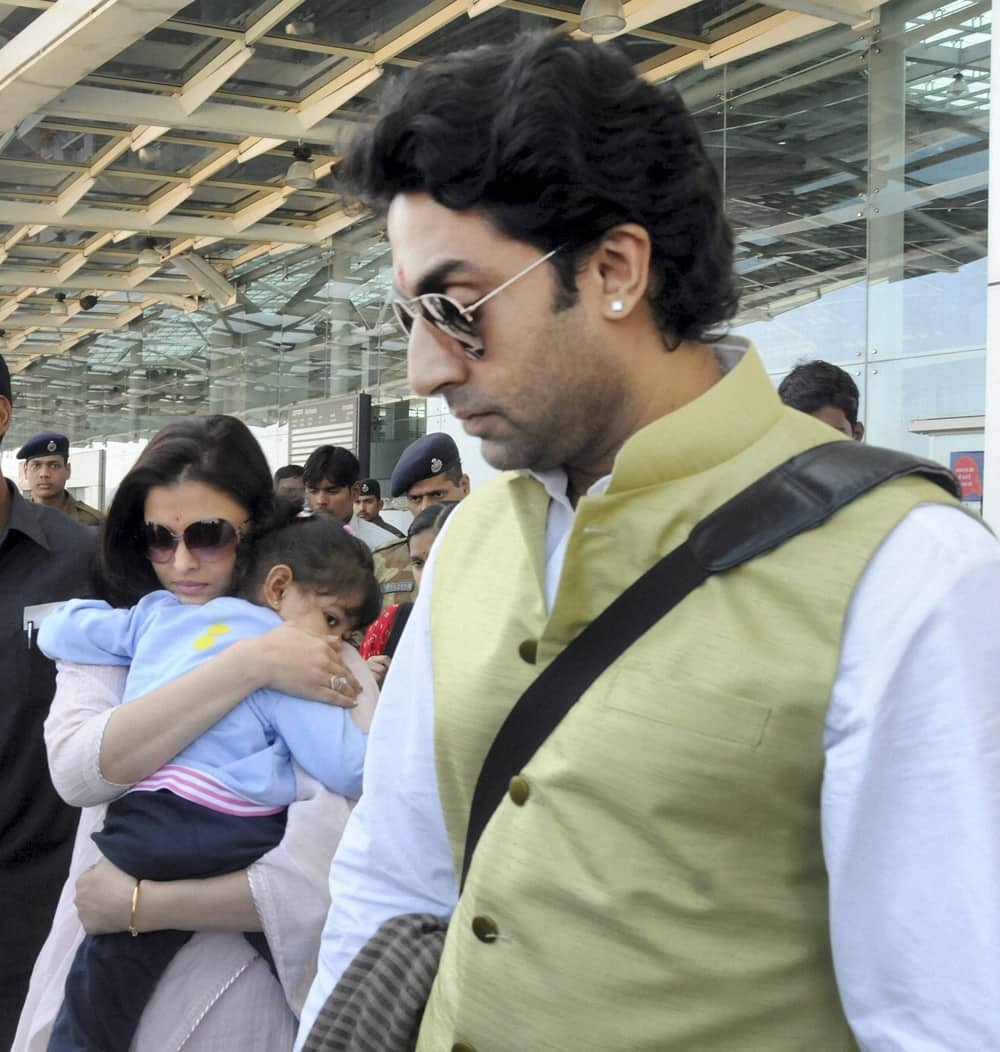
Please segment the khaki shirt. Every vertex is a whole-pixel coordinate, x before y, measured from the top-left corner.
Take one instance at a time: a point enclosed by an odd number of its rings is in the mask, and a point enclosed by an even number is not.
[[[85,526],[99,526],[103,520],[103,516],[100,512],[83,502],[75,499],[64,489],[60,504],[50,505]]]
[[[374,550],[375,574],[382,596],[383,609],[400,602],[411,602],[415,599],[416,587],[411,567],[407,542],[405,538],[399,541],[383,544]]]

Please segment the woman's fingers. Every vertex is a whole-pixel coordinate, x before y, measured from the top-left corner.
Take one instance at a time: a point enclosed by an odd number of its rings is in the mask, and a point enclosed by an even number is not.
[[[75,890],[75,904],[84,930],[89,934],[98,934],[128,930],[130,921],[132,893],[135,886],[135,879],[104,858],[85,870],[78,879]]]
[[[290,624],[283,624],[261,637],[261,650],[259,658],[264,664],[265,682],[269,688],[294,696],[345,707],[353,707],[359,688],[357,681],[340,657],[340,640],[336,637],[321,637]]]

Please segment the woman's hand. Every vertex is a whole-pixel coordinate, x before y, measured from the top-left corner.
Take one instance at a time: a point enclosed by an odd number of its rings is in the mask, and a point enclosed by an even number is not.
[[[318,636],[291,624],[283,624],[260,637],[235,645],[247,648],[248,656],[260,664],[258,676],[262,684],[287,694],[348,708],[354,706],[360,689],[358,682],[340,657],[340,639],[329,636]]]
[[[86,870],[78,878],[75,891],[75,904],[84,930],[91,935],[127,931],[130,925],[132,897],[136,882],[135,878],[116,867],[106,859],[102,859]]]
[[[376,655],[367,659],[367,664],[375,679],[378,686],[381,688],[389,667],[391,659],[388,655]]]

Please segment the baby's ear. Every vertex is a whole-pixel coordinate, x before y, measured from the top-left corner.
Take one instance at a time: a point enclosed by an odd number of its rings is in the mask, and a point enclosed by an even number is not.
[[[287,592],[294,579],[292,569],[287,564],[277,564],[270,569],[261,588],[261,593],[258,599],[261,603],[280,613]]]

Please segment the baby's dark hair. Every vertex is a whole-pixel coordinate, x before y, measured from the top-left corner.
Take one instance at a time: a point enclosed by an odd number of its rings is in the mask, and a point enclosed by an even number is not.
[[[346,531],[335,517],[324,515],[300,517],[298,505],[277,499],[273,519],[259,528],[255,536],[249,563],[240,583],[239,596],[255,602],[271,568],[284,563],[291,569],[294,581],[305,588],[338,595],[358,589],[362,600],[348,610],[355,630],[363,629],[376,619],[381,609],[381,596],[374,572],[373,558],[367,545]]]

